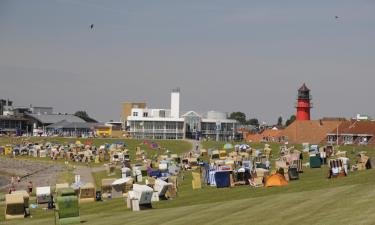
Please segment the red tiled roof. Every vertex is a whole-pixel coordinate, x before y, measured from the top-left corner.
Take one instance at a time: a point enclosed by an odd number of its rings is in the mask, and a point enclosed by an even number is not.
[[[281,134],[287,138],[288,142],[295,144],[307,143],[314,144],[325,143],[327,136],[327,134],[337,129],[337,127],[344,121],[333,121],[313,120],[308,121],[296,121],[283,130]]]
[[[262,133],[258,134],[249,134],[246,136],[246,140],[255,142],[259,142],[264,141],[264,140],[269,138],[271,139],[275,139],[275,140],[281,137],[281,130],[280,130],[266,129],[268,130],[264,130]]]

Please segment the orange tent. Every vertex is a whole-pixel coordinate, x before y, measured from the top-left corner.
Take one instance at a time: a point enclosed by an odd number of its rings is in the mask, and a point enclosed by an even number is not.
[[[288,184],[288,183],[285,179],[281,174],[275,173],[277,174],[274,174],[268,177],[266,181],[266,185],[265,185],[266,187],[281,186],[287,186]]]

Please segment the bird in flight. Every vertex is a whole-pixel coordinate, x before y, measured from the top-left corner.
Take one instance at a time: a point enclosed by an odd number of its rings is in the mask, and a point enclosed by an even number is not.
[[[335,16],[335,19],[339,19],[339,16]]]
[[[91,24],[90,27],[92,30],[94,28],[94,24]]]

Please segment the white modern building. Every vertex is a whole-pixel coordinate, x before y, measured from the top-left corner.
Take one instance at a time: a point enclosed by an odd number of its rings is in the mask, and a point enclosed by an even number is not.
[[[182,115],[180,113],[180,89],[174,89],[171,94],[171,109],[132,108],[131,115],[127,117],[127,125],[129,132],[133,138],[142,139],[189,139],[206,138],[212,140],[230,140],[234,138],[237,133],[237,121],[228,119],[225,113],[214,111],[209,111],[203,116],[193,111],[190,111]]]

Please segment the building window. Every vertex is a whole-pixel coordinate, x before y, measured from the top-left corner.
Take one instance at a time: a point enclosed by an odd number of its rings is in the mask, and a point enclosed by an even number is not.
[[[344,136],[344,144],[352,144],[353,142],[353,136]]]
[[[166,129],[169,130],[175,130],[176,128],[176,123],[174,122],[166,122]]]
[[[165,110],[160,110],[159,113],[159,117],[164,118],[165,118],[166,114]]]
[[[331,144],[336,142],[337,138],[337,137],[333,135],[329,135],[328,138],[328,143],[332,143]]]
[[[163,130],[164,128],[164,122],[160,122],[158,121],[156,122],[155,123],[155,130]]]
[[[144,129],[147,130],[151,130],[152,132],[153,128],[153,122],[147,121],[145,122],[144,123]]]
[[[359,140],[359,144],[362,145],[367,145],[368,143],[369,138],[365,136],[364,137],[360,137]]]
[[[143,115],[143,117],[148,117],[148,112],[144,112]]]
[[[138,112],[133,112],[133,116],[136,117],[138,117]]]

